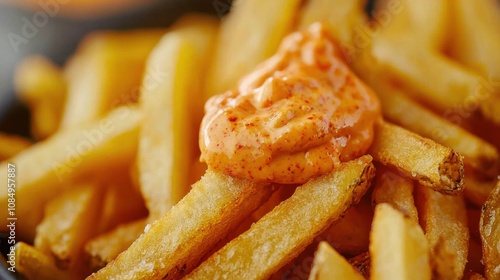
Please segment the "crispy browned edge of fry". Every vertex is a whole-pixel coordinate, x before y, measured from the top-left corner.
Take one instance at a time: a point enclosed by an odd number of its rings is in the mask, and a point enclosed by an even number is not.
[[[307,189],[303,190],[299,187],[291,197],[283,202],[251,227],[248,231],[229,243],[219,251],[210,257],[190,274],[184,279],[202,279],[208,276],[205,274],[211,274],[214,267],[221,268],[221,258],[227,259],[230,254],[232,258],[235,253],[232,247],[249,242],[250,237],[258,238],[254,232],[263,230],[263,225],[271,221],[275,222],[278,213],[281,213],[282,209],[286,209],[291,206],[287,204],[297,204],[298,199],[304,200],[305,193],[308,193]],[[353,204],[357,203],[368,189],[371,181],[375,174],[375,169],[370,155],[366,155],[346,163],[340,168],[349,169],[349,163],[363,166],[359,172],[359,177],[342,188],[348,188],[352,193],[343,206],[346,209],[340,211],[345,212]],[[281,254],[287,254],[278,260],[275,255],[273,264],[269,263],[257,272],[254,270],[244,270],[252,274],[246,277],[252,277],[265,278],[271,276],[278,270],[303,251],[312,240],[329,226],[337,219],[344,214],[339,212],[337,216],[330,217],[329,220],[321,224],[321,228],[316,228],[314,233],[308,242],[303,237],[300,244],[295,244],[294,248],[286,247],[286,252],[282,251]],[[334,172],[312,180],[305,184],[306,188],[322,182],[336,173]],[[242,270],[237,270],[233,267],[229,268],[233,274],[236,271],[244,273]],[[299,197],[297,199],[297,192],[300,192]],[[227,269],[229,264],[225,264]],[[246,261],[241,261],[245,264]],[[225,271],[226,274],[230,271]],[[288,214],[293,215],[293,213]]]
[[[376,161],[380,162],[385,165],[393,166],[401,170],[404,174],[417,180],[423,185],[445,194],[453,195],[457,195],[461,193],[463,189],[464,177],[464,167],[462,157],[451,149],[443,146],[429,139],[425,138],[398,126],[383,121],[376,124],[376,131],[373,143],[369,151]],[[402,151],[399,151],[402,143],[397,142],[402,139],[394,139],[393,135],[404,137],[420,147],[427,148],[429,152],[439,153],[440,160],[438,166],[434,166],[435,169],[425,173],[417,170],[412,170],[415,159],[408,161],[405,157],[401,155]],[[412,155],[419,158],[419,162],[425,162],[430,154],[414,154]],[[405,147],[408,149],[412,147]]]
[[[500,279],[500,252],[498,249],[500,242],[500,219],[498,219],[500,216],[500,176],[496,186],[492,191],[488,199],[482,207],[480,221],[480,230],[483,253],[483,260],[485,267],[485,275],[487,279]],[[496,237],[498,240],[488,240]],[[495,265],[494,261],[498,261]]]

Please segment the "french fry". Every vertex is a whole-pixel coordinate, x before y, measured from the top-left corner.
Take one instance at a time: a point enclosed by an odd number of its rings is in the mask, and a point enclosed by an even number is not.
[[[282,38],[292,29],[294,21],[294,17],[300,3],[300,0],[277,0],[273,1],[261,0],[248,1],[242,0],[235,0],[231,8],[231,13],[224,19],[220,29],[216,45],[216,50],[207,79],[207,89],[208,97],[223,92],[236,86],[239,79],[252,70],[261,62],[272,55],[278,48]]]
[[[7,182],[8,168],[14,166],[23,174],[16,178],[16,186],[15,199],[23,202],[16,204],[15,216],[24,217],[18,220],[16,226],[17,236],[22,240],[32,242],[35,234],[36,225],[41,221],[45,203],[58,193],[71,186],[71,181],[84,176],[92,172],[102,172],[110,175],[112,168],[129,162],[135,157],[139,124],[142,117],[141,112],[131,107],[116,109],[105,118],[81,128],[68,129],[30,147],[6,162],[0,163],[0,180]],[[0,207],[7,210],[8,196],[7,188],[1,188],[0,193]],[[9,213],[5,210],[0,212],[3,228],[4,228]]]
[[[18,136],[6,134],[4,133],[0,133],[0,161],[3,161],[14,156],[22,151],[32,145],[31,141]]]
[[[83,261],[82,254],[84,244],[97,233],[93,227],[99,215],[102,196],[102,192],[98,186],[94,185],[77,186],[55,198],[47,204],[44,218],[37,228],[37,232],[34,244],[35,248],[48,255],[53,257],[55,263],[59,268],[72,271],[77,274],[87,275],[86,267],[82,267]]]
[[[350,205],[357,202],[369,187],[369,183],[374,174],[374,170],[370,155],[342,164],[332,172],[314,179],[297,188],[292,196],[280,204],[258,221],[247,231],[229,243],[205,261],[184,279],[210,279],[227,277],[237,279],[264,279],[270,276],[300,253],[315,237],[341,216],[342,213],[348,209]],[[315,213],[314,217],[310,217],[310,213]]]
[[[480,222],[480,231],[482,240],[483,256],[483,262],[485,266],[485,275],[487,279],[500,279],[500,249],[499,251],[500,238],[500,180],[497,185],[491,193],[482,210]]]
[[[373,42],[372,53],[377,62],[379,63],[380,71],[379,75],[390,77],[404,86],[406,93],[424,103],[431,108],[444,111],[451,109],[455,106],[463,106],[468,98],[474,98],[478,88],[483,83],[481,76],[439,53],[430,51],[424,48],[416,48],[412,39],[407,39],[403,37],[397,40],[385,40],[382,38]]]
[[[68,91],[60,128],[66,128],[84,124],[95,121],[104,116],[110,111],[118,106],[135,102],[138,98],[140,81],[143,75],[146,59],[150,52],[165,32],[165,30],[141,30],[114,32],[110,31],[95,32],[85,38],[65,69],[65,74],[68,84]],[[157,72],[151,79],[159,79]]]
[[[204,100],[201,91],[201,84],[203,68],[198,66],[206,64],[212,40],[215,35],[216,22],[210,18],[197,17],[190,20],[190,24],[185,24],[176,28],[166,34],[152,52],[147,63],[147,69],[143,83],[144,87],[141,93],[140,105],[144,113],[144,121],[141,128],[139,144],[138,161],[140,187],[150,213],[150,221],[154,221],[163,215],[189,191],[189,175],[192,159],[196,157],[195,145],[197,138],[194,122],[193,112],[202,112],[202,103],[191,100]],[[152,82],[148,81],[155,73],[162,78]]]
[[[70,277],[67,272],[62,270],[55,266],[51,259],[46,255],[33,247],[23,242],[18,242],[15,247],[16,261],[16,267],[17,271],[21,274],[27,279],[52,280],[64,280]]]
[[[428,243],[420,226],[412,220],[408,218],[388,204],[382,203],[375,206],[375,212],[370,239],[371,270],[370,275],[373,280],[383,279],[431,279],[431,271],[429,259]]]
[[[146,224],[145,218],[125,224],[121,225],[106,233],[95,237],[87,242],[84,249],[88,259],[91,271],[96,271],[104,267],[121,253],[127,249],[144,231]]]
[[[358,256],[348,259],[348,261],[361,275],[367,279],[370,279],[370,275],[371,261],[370,254],[368,251],[366,252],[358,255]]]
[[[342,219],[332,225],[322,233],[321,233],[319,237],[331,244],[335,250],[345,256],[354,256],[367,251],[369,243],[369,234],[371,226],[373,214],[373,210],[368,196],[364,196],[359,203],[350,207],[345,213]]]
[[[464,173],[462,160],[461,156],[449,148],[440,145],[428,139],[424,138],[397,126],[384,122],[376,126],[375,138],[369,152],[375,159],[383,164],[395,167],[401,170],[404,174],[417,180],[423,185],[431,188],[442,193],[457,195],[462,191]]]
[[[417,223],[418,223],[418,215],[413,196],[414,186],[413,180],[409,178],[400,176],[388,170],[379,168],[377,171],[376,183],[372,193],[372,199],[374,204],[387,203]]]
[[[209,170],[184,198],[160,219],[150,225],[146,226],[145,232],[125,251],[105,267],[86,279],[108,279],[114,277],[120,279],[177,279],[190,272],[211,248],[265,201],[269,198],[273,190],[272,186],[265,184],[259,184],[246,180],[229,177]]]
[[[428,241],[431,254],[431,263],[433,274],[438,279],[462,279],[467,259],[469,239],[469,234],[465,204],[463,196],[452,196],[444,195],[422,186],[416,187],[417,199],[417,206],[421,223]]]
[[[359,280],[366,279],[355,269],[338,253],[334,249],[330,247],[327,242],[321,242],[315,255],[314,262],[308,279],[310,280],[319,279],[334,279]]]
[[[54,133],[59,127],[61,119],[67,88],[66,82],[62,70],[44,57],[36,55],[25,58],[17,67],[14,76],[14,83],[18,96],[30,107],[31,113],[31,129],[34,136],[39,139],[43,139]]]
[[[371,83],[371,85],[376,91],[381,100],[384,115],[388,120],[408,129],[424,137],[430,138],[438,143],[451,148],[463,156],[464,164],[469,165],[477,171],[485,174],[491,177],[496,177],[499,171],[499,155],[497,150],[494,146],[457,125],[446,120],[404,95],[402,91],[391,85],[379,83]]]

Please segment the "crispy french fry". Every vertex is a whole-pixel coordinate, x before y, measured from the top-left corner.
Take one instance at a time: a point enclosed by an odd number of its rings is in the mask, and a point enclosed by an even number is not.
[[[42,220],[43,208],[47,201],[61,191],[71,186],[70,181],[85,176],[90,172],[99,172],[110,174],[112,168],[131,161],[135,157],[139,124],[141,120],[141,112],[131,107],[116,109],[105,118],[81,128],[69,129],[31,147],[5,162],[0,163],[0,180],[7,182],[7,170],[13,166],[23,174],[16,178],[15,200],[23,203],[17,203],[14,215],[22,218],[17,221],[16,228],[19,239],[31,242],[34,238],[36,225]],[[1,188],[0,193],[0,207],[7,210],[8,196],[7,188]],[[0,211],[3,226],[7,220],[8,211]]]
[[[105,266],[114,259],[122,252],[126,250],[144,231],[146,224],[146,219],[142,219],[125,224],[119,226],[109,232],[98,236],[88,241],[84,247],[85,253],[88,258],[91,271],[97,271]]]
[[[177,279],[190,272],[211,248],[270,196],[273,190],[272,186],[265,184],[259,184],[246,180],[234,178],[208,170],[201,180],[195,184],[190,192],[176,205],[160,219],[150,225],[146,226],[145,233],[138,238],[130,247],[105,267],[86,279],[107,279],[115,277],[121,279]]]
[[[371,270],[370,275],[373,280],[384,279],[431,279],[431,271],[429,259],[428,243],[420,226],[412,220],[408,218],[388,204],[383,203],[376,205],[370,240]]]
[[[33,247],[23,242],[18,242],[15,247],[16,261],[16,267],[17,271],[23,275],[27,279],[52,280],[62,280],[69,279],[69,276],[67,272],[57,268],[50,258],[46,255]]]
[[[441,117],[404,95],[402,91],[391,85],[379,83],[371,83],[371,85],[376,91],[381,100],[384,115],[388,120],[408,129],[424,137],[430,138],[438,143],[451,148],[463,156],[464,164],[469,165],[477,171],[481,172],[487,175],[496,177],[499,170],[499,156],[498,152],[494,146],[464,129]]]
[[[300,0],[277,0],[273,1],[261,0],[248,1],[242,0],[235,0],[231,8],[231,13],[224,19],[219,32],[215,55],[208,75],[206,92],[211,96],[223,92],[236,86],[239,79],[252,70],[257,65],[269,57],[277,50],[282,38],[292,29],[294,21],[294,17],[300,3]]]
[[[145,61],[150,52],[165,32],[165,30],[140,30],[116,32],[106,31],[93,33],[85,38],[65,69],[65,73],[68,83],[68,92],[60,128],[66,128],[88,123],[99,119],[115,108],[121,105],[135,102],[138,98],[140,81],[143,75]],[[159,73],[155,73],[150,79],[159,79]]]
[[[358,255],[358,256],[348,259],[348,261],[361,275],[367,279],[370,279],[370,273],[371,261],[370,254],[368,251],[366,252]]]
[[[348,280],[352,279],[361,280],[365,278],[354,268],[338,253],[326,242],[321,242],[318,247],[310,274],[308,280],[321,279],[344,279]]]
[[[380,66],[380,72],[379,74],[396,80],[403,85],[406,90],[405,92],[424,103],[429,107],[444,111],[452,108],[455,106],[463,106],[468,99],[476,97],[478,87],[483,83],[481,76],[439,53],[430,51],[424,48],[417,48],[414,41],[403,38],[396,40],[386,40],[382,38],[373,42],[372,54]]]
[[[17,67],[14,77],[15,86],[19,97],[30,107],[32,132],[35,137],[39,139],[43,139],[51,135],[59,128],[67,89],[66,82],[62,70],[44,57],[36,55],[25,58]]]
[[[175,27],[163,37],[148,59],[147,69],[143,83],[145,85],[141,93],[140,104],[144,114],[144,121],[141,128],[139,144],[138,161],[140,187],[150,213],[150,221],[154,221],[163,215],[189,191],[189,173],[192,159],[196,157],[195,145],[197,138],[194,122],[193,112],[202,112],[202,103],[191,100],[203,100],[203,94],[200,93],[203,68],[198,66],[205,65],[216,29],[216,22],[212,19],[205,16],[190,20],[190,24],[185,23],[181,26]],[[155,73],[162,78],[148,85],[148,81]]]
[[[5,134],[6,133],[0,133],[0,161],[3,161],[14,156],[22,151],[32,145],[31,141],[18,136]]]
[[[327,26],[334,37],[338,39],[340,43],[347,44],[353,44],[356,28],[361,26],[367,19],[364,13],[364,9],[365,1],[361,0],[346,1],[338,0],[333,1],[329,0],[312,0],[306,2],[305,6],[301,8],[299,18],[298,28],[307,28],[310,24],[319,21],[329,24]]]
[[[254,224],[250,229],[229,243],[210,257],[191,273],[185,279],[208,279],[229,277],[236,279],[263,279],[270,276],[300,253],[318,234],[324,230],[354,203],[358,201],[368,188],[370,181],[374,174],[374,170],[370,156],[366,156],[340,165],[337,169],[330,173],[312,180],[296,189],[295,193]],[[314,218],[309,218],[311,213],[315,213]]]
[[[483,256],[482,260],[485,266],[485,275],[487,279],[500,279],[500,252],[499,248],[500,240],[500,181],[491,193],[482,210],[480,222],[480,231],[482,240]]]
[[[469,239],[469,234],[465,204],[463,196],[452,196],[444,195],[422,186],[416,187],[417,199],[417,206],[421,223],[428,241],[431,254],[431,263],[433,274],[439,279],[462,279],[467,259]]]
[[[406,216],[418,223],[418,215],[413,196],[414,187],[414,183],[412,179],[405,177],[403,177],[389,170],[378,168],[375,186],[372,193],[372,200],[374,204],[387,203],[404,214]]]
[[[102,192],[98,186],[94,185],[77,186],[55,198],[47,204],[44,218],[37,228],[37,232],[34,244],[35,248],[48,255],[53,257],[56,265],[62,269],[71,270],[81,269],[78,265],[83,260],[81,257],[84,244],[96,233],[93,226],[98,218],[102,196]]]
[[[440,145],[428,139],[419,136],[400,127],[384,122],[376,126],[375,138],[369,152],[375,159],[383,164],[399,168],[404,174],[418,180],[421,184],[443,193],[457,195],[462,191],[464,173],[462,160],[461,156],[449,148]]]
[[[330,243],[335,250],[345,256],[354,256],[367,251],[369,243],[369,234],[371,226],[373,214],[373,210],[370,201],[369,197],[365,197],[357,204],[352,206],[345,212],[344,217],[320,234],[320,238]]]

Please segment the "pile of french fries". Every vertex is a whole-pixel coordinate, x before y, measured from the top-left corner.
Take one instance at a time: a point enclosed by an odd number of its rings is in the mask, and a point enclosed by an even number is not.
[[[228,15],[221,20],[204,15],[186,15],[168,29],[125,31],[102,31],[89,35],[62,69],[41,56],[29,57],[19,65],[14,79],[19,96],[31,108],[33,141],[0,133],[0,181],[7,182],[10,165],[16,166],[15,189],[15,262],[5,263],[27,279],[420,279],[500,279],[500,35],[500,4],[494,0],[379,0],[368,16],[364,0],[235,0]],[[340,165],[332,171],[298,186],[259,183],[222,174],[199,162],[198,132],[206,99],[236,86],[241,78],[274,53],[287,33],[303,30],[319,20],[335,38],[352,70],[379,95],[385,120],[376,125],[374,141],[367,155]],[[4,186],[0,190],[0,230],[9,234],[8,222],[11,193]]]

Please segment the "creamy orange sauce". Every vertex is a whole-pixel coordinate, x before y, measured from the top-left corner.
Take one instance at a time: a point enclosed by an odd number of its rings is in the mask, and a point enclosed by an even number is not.
[[[343,60],[339,49],[326,30],[319,24],[315,24],[303,32],[295,32],[285,38],[278,52],[262,64],[252,73],[242,79],[237,88],[211,98],[205,105],[206,114],[203,120],[200,135],[201,160],[206,162],[210,168],[236,177],[245,178],[260,182],[272,182],[286,184],[297,184],[304,183],[311,178],[331,171],[341,162],[356,158],[366,153],[373,140],[374,123],[381,117],[379,101],[374,93],[353,74]]]

